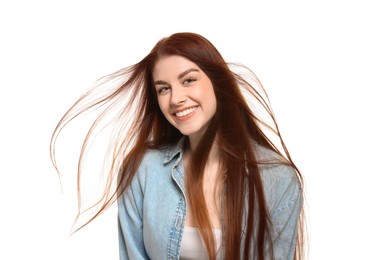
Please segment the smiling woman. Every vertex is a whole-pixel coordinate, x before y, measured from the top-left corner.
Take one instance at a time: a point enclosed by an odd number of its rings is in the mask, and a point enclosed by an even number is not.
[[[101,112],[86,137],[80,159],[80,166],[85,158],[85,149],[91,141],[97,126],[110,116],[114,117],[113,139],[109,147],[107,176],[105,192],[92,208],[97,207],[97,213],[88,221],[81,224],[80,229],[89,223],[116,201],[118,204],[120,259],[302,259],[303,237],[303,185],[300,172],[293,162],[284,144],[265,93],[260,83],[252,73],[247,79],[231,69],[234,65],[226,63],[215,47],[203,36],[193,33],[176,33],[159,41],[148,55],[138,63],[109,76],[109,80],[124,79],[123,83],[109,90],[108,94],[97,97],[98,89],[92,89],[80,98],[62,118],[53,133],[51,147],[53,162],[56,167],[54,155],[56,138],[66,124],[82,113],[99,108]],[[248,104],[245,95],[255,101],[256,113]],[[263,107],[264,115],[257,115],[258,107]],[[271,135],[276,136],[279,144],[273,143]],[[271,121],[259,120],[267,116]]]
[[[184,135],[188,136],[192,149],[196,146],[206,129],[208,124],[215,113],[217,104],[212,83],[205,73],[194,63],[183,57],[174,55],[160,58],[156,63],[153,72],[153,77],[155,80],[155,86],[157,93],[159,106],[166,119],[177,129]]]

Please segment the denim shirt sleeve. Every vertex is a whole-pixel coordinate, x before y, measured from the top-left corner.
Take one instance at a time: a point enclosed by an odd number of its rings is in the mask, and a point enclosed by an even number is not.
[[[302,205],[302,191],[295,172],[291,167],[282,165],[275,167],[273,167],[265,171],[266,176],[265,178],[267,185],[265,189],[267,194],[272,225],[271,226],[271,233],[273,244],[273,251],[274,259],[281,259],[285,260],[294,259],[295,248],[297,233],[298,221]]]
[[[138,260],[149,259],[146,252],[143,242],[144,241],[143,236],[143,201],[141,181],[135,175],[130,188],[126,189],[122,195],[118,199],[118,228],[120,255],[120,260],[126,260],[133,259]]]

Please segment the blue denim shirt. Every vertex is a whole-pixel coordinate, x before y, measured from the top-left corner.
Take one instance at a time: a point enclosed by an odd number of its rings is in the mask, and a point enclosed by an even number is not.
[[[181,242],[186,214],[186,203],[184,179],[184,169],[182,155],[182,141],[175,146],[162,150],[149,150],[145,155],[131,184],[118,199],[119,234],[120,260],[162,259],[179,259]],[[282,165],[261,166],[261,172],[267,204],[273,225],[271,231],[275,259],[293,259],[297,228],[297,223],[302,203],[302,193],[295,172],[290,167]],[[274,153],[262,147],[257,147],[257,151],[264,156],[271,158],[276,156]]]

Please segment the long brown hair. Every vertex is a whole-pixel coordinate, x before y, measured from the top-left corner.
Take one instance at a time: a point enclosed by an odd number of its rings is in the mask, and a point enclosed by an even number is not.
[[[261,162],[254,149],[254,143],[274,151],[284,159],[277,162],[293,167],[302,186],[302,179],[299,171],[293,162],[282,139],[267,96],[257,77],[247,68],[248,78],[237,72],[233,72],[233,64],[227,64],[216,48],[204,37],[194,33],[176,33],[159,41],[147,56],[138,63],[108,76],[97,86],[103,86],[108,82],[119,79],[124,80],[118,86],[101,94],[101,88],[95,87],[85,93],[67,112],[59,122],[53,133],[50,150],[53,163],[57,168],[55,157],[55,146],[58,135],[67,124],[81,114],[94,109],[100,109],[97,118],[93,123],[86,136],[81,151],[78,170],[79,208],[78,216],[82,215],[80,198],[81,174],[86,150],[91,142],[92,136],[99,125],[111,116],[116,119],[113,124],[111,145],[108,150],[108,164],[106,185],[101,197],[85,211],[97,208],[92,217],[75,230],[82,228],[112,205],[130,184],[147,149],[155,149],[176,143],[183,135],[165,119],[159,108],[153,82],[152,73],[157,60],[162,56],[179,55],[193,62],[209,77],[212,82],[217,102],[216,112],[201,140],[192,154],[186,173],[186,190],[195,221],[199,228],[206,245],[210,259],[214,259],[216,255],[211,222],[209,217],[203,192],[203,174],[212,144],[217,140],[218,148],[224,172],[223,184],[221,197],[224,255],[225,259],[247,259],[264,258],[267,243],[271,243],[270,232],[270,221],[261,178],[259,174]],[[298,241],[296,245],[296,259],[302,250],[302,215],[300,219]],[[261,107],[269,121],[256,116],[253,108]],[[250,96],[254,106],[249,105],[244,95]],[[270,135],[276,136],[279,146],[275,144]],[[246,230],[241,230],[245,221]],[[244,206],[249,210],[244,213]],[[240,65],[235,68],[246,68]]]

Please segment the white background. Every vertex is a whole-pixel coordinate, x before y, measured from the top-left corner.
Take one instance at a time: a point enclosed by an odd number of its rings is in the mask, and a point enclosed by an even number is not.
[[[385,1],[256,1],[179,1],[26,1],[0,2],[0,153],[0,236],[1,240],[0,259],[118,259],[115,207],[110,210],[80,233],[68,238],[76,201],[72,184],[75,174],[64,171],[64,192],[50,162],[48,146],[52,131],[62,115],[84,90],[100,77],[136,62],[148,53],[158,39],[179,31],[190,31],[203,34],[219,49],[227,61],[244,63],[256,72],[268,92],[282,133],[293,157],[305,176],[310,250],[308,259],[389,259],[389,171],[388,163],[389,134],[390,42],[390,10]],[[62,170],[74,170],[78,154],[62,147]],[[69,139],[80,140],[77,128],[66,133]]]

